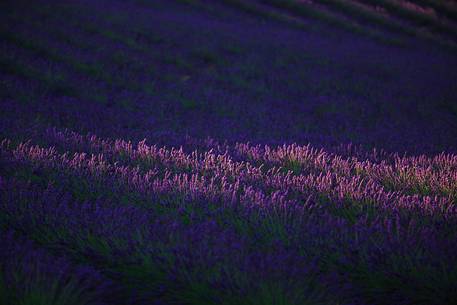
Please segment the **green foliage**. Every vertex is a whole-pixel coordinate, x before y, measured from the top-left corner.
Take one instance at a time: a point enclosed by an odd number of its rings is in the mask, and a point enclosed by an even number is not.
[[[443,109],[443,110],[447,111],[453,115],[453,116],[457,117],[457,105],[455,102],[446,100],[444,100],[439,103],[439,104]]]
[[[157,299],[164,291],[167,281],[166,267],[161,263],[152,258],[149,254],[137,254],[135,256],[136,263],[130,263],[117,264],[107,269],[114,274],[119,275],[121,281],[129,291],[135,292],[140,299],[143,298],[146,300]]]
[[[116,66],[120,68],[126,67],[132,64],[132,60],[125,52],[121,51],[115,51],[110,57],[110,61]]]
[[[199,109],[200,107],[199,103],[196,100],[187,98],[181,98],[180,101],[180,103],[183,109],[187,111],[190,111]]]
[[[363,261],[367,256],[360,258],[360,263],[351,269],[346,271],[351,279],[357,286],[365,300],[371,304],[387,305],[407,300],[409,304],[426,305],[453,304],[457,299],[457,293],[453,284],[457,279],[457,268],[448,269],[448,266],[440,265],[434,266],[424,263],[418,252],[417,254],[413,254],[406,256],[393,255],[387,258],[385,265],[375,269],[368,268],[368,264]]]
[[[285,226],[288,220],[281,217],[280,212],[277,214],[272,211],[266,215],[262,220],[261,224],[258,230],[264,234],[266,244],[271,244],[269,243],[275,242],[279,240],[286,244],[288,240],[288,235]]]
[[[98,33],[111,40],[117,42],[121,43],[136,51],[144,51],[144,47],[136,42],[132,37],[123,35],[119,33],[112,30],[106,29],[96,29],[97,33]]]
[[[143,92],[147,94],[149,96],[153,96],[155,95],[157,90],[156,86],[154,82],[148,82],[148,83],[143,85]]]
[[[30,168],[25,167],[21,167],[19,168],[18,168],[14,171],[13,176],[17,179],[31,184],[41,186],[39,187],[45,188],[48,184],[48,179],[47,174],[43,171],[38,170],[34,170]]]
[[[124,111],[134,111],[135,109],[135,107],[133,103],[130,99],[126,98],[122,98],[118,100],[116,104]]]
[[[75,69],[76,70],[80,72],[90,76],[96,79],[98,79],[104,76],[103,68],[98,64],[94,63],[86,63],[78,61],[74,61],[73,65]]]
[[[0,304],[13,305],[83,305],[90,304],[94,299],[92,293],[84,289],[78,280],[71,275],[59,275],[55,274],[51,275],[44,272],[39,265],[38,261],[34,266],[29,266],[33,269],[25,271],[21,265],[20,258],[12,258],[17,260],[17,267],[12,277],[13,282],[10,283],[11,287],[6,288],[0,273],[0,298],[7,298],[6,302]],[[23,287],[20,290],[13,287]]]
[[[3,271],[3,267],[4,266],[0,265],[0,304],[5,305],[14,305],[17,301],[15,300],[14,293],[12,293],[11,287],[8,287],[5,281]]]
[[[0,57],[0,70],[5,73],[28,78],[32,78],[37,74],[34,70],[27,66],[20,63],[14,58],[10,56],[9,57],[5,56],[2,54]]]
[[[92,100],[103,105],[107,105],[108,103],[108,99],[107,95],[102,92],[95,92],[91,94],[91,96]]]
[[[286,288],[282,283],[266,283],[264,282],[260,284],[258,289],[256,290],[246,298],[246,304],[253,305],[311,305],[328,304],[324,299],[323,295],[319,292],[317,288],[310,283],[310,286],[306,287],[297,287],[289,286]]]
[[[224,45],[224,50],[228,53],[232,55],[239,55],[243,54],[244,51],[241,45],[233,44],[229,44],[225,46]]]
[[[220,304],[221,299],[217,290],[213,288],[207,283],[199,281],[192,281],[188,283],[187,282],[185,288],[177,290],[170,298],[170,301],[175,302],[179,304],[192,305],[207,305]]]
[[[194,50],[191,52],[191,56],[195,58],[197,60],[207,65],[213,65],[221,63],[221,60],[219,56],[215,53],[208,49],[203,48],[199,48],[199,49]]]
[[[292,159],[288,159],[283,162],[282,170],[285,174],[286,173],[290,171],[295,175],[298,175],[302,173],[302,165],[300,161],[298,160]]]
[[[170,55],[165,55],[163,59],[165,63],[171,64],[179,68],[188,72],[193,71],[194,69],[194,64],[185,58],[181,55],[174,55],[176,56]]]
[[[66,78],[63,74],[54,72],[53,71],[49,71],[43,75],[41,79],[44,83],[46,87],[46,91],[50,94],[58,96],[79,97],[79,89],[75,86],[68,80]]]
[[[39,42],[29,39],[24,38],[16,33],[14,34],[10,32],[2,32],[0,35],[3,38],[7,41],[16,45],[22,48],[32,52],[37,56],[57,61],[59,61],[63,58],[55,51],[50,48],[43,45]]]

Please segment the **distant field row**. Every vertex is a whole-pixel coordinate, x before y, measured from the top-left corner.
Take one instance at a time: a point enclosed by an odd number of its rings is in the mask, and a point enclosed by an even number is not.
[[[411,37],[418,37],[454,49],[457,41],[457,4],[451,1],[418,0],[414,1],[392,0],[318,0],[314,1],[286,0],[252,0],[248,1],[232,0],[220,0],[219,2],[238,8],[252,14],[256,14],[289,23],[295,26],[306,28],[306,24],[300,23],[300,17],[318,19],[334,26],[344,28],[348,30],[372,37],[378,40],[396,44],[401,43],[401,38],[386,37],[382,32],[387,31],[391,35],[405,35]],[[208,6],[203,0],[178,0],[181,2],[202,7]]]

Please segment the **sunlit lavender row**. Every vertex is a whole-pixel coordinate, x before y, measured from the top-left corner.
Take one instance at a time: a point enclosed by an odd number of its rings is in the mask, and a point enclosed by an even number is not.
[[[189,298],[210,304],[260,304],[309,304],[363,304],[395,302],[414,304],[444,304],[455,299],[454,287],[457,214],[454,197],[437,192],[432,196],[421,194],[408,195],[401,180],[389,180],[393,170],[402,170],[418,177],[419,173],[448,181],[456,174],[442,169],[455,167],[455,156],[394,158],[395,164],[348,159],[306,146],[255,147],[239,143],[221,153],[195,151],[187,153],[180,149],[149,146],[143,141],[135,145],[122,140],[104,140],[93,135],[83,136],[72,132],[49,129],[47,140],[54,146],[46,148],[29,142],[16,144],[4,139],[1,148],[1,162],[7,173],[2,179],[2,224],[12,230],[21,232],[38,245],[83,264],[94,266],[108,279],[116,282],[121,298],[135,304],[143,302],[188,302]],[[393,192],[383,188],[384,181],[390,181]],[[419,183],[432,189],[432,183],[424,179]],[[88,303],[97,301],[104,292],[100,291]],[[431,291],[433,294],[415,295],[416,291]],[[293,160],[298,168],[289,169]],[[27,298],[27,293],[20,292],[19,297]],[[386,282],[378,286],[379,278]]]

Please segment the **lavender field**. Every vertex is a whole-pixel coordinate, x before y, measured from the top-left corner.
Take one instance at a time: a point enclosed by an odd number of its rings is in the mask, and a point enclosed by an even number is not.
[[[457,3],[453,0],[64,0],[4,0],[0,2],[0,305],[457,305]]]

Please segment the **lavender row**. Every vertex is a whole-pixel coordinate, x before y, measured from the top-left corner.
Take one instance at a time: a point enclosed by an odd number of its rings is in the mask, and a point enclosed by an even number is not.
[[[168,215],[160,216],[132,206],[121,207],[118,202],[100,200],[93,202],[79,202],[63,190],[50,185],[43,189],[38,185],[25,186],[14,181],[3,181],[2,194],[3,225],[21,230],[45,246],[65,253],[105,271],[112,278],[126,285],[130,282],[134,294],[138,293],[138,301],[149,301],[163,297],[168,300],[197,294],[194,298],[201,298],[212,289],[216,289],[208,298],[216,303],[222,296],[224,302],[228,302],[230,295],[236,296],[242,300],[262,298],[267,298],[270,292],[264,289],[270,285],[279,285],[273,293],[283,298],[294,292],[299,297],[294,304],[301,304],[308,296],[299,291],[306,290],[307,285],[301,282],[313,273],[318,274],[316,267],[307,263],[308,259],[277,241],[275,247],[259,244],[254,240],[249,240],[211,219],[186,224]],[[291,279],[297,286],[291,290],[274,282],[284,283]],[[259,283],[253,279],[263,273],[263,281]],[[193,287],[189,285],[200,281],[202,286]],[[251,220],[260,218],[252,214]],[[190,300],[180,299],[184,302]]]
[[[130,155],[130,159],[148,159],[153,160],[166,159],[166,153],[174,154],[177,159],[182,159],[181,166],[195,169],[199,159],[222,158],[229,154],[227,164],[235,160],[245,160],[266,168],[277,167],[282,167],[285,171],[290,170],[295,174],[305,173],[336,173],[345,177],[354,176],[361,176],[389,189],[428,195],[439,195],[455,197],[455,183],[457,179],[457,159],[455,155],[447,154],[442,154],[432,157],[420,156],[410,157],[388,156],[392,161],[381,160],[377,162],[352,158],[344,158],[321,149],[315,149],[309,145],[299,146],[295,144],[276,147],[253,145],[238,143],[233,147],[220,145],[216,142],[209,147],[215,156],[197,156],[195,151],[186,156],[182,151],[171,149],[169,153],[164,147],[160,149],[155,146],[147,146],[144,141],[139,143],[135,149],[131,143],[122,140],[112,141],[105,141],[94,136],[82,136],[72,132],[53,129],[48,129],[46,136],[55,140],[57,145],[71,145],[80,149],[84,147],[91,151],[98,150],[105,153],[113,153],[113,149],[120,154]]]
[[[325,39],[316,34],[307,39],[310,50],[303,50],[303,34],[268,26],[243,27],[227,24],[214,16],[207,18],[196,12],[176,16],[174,8],[183,8],[163,1],[154,2],[153,7],[158,9],[146,9],[133,2],[99,1],[40,1],[37,5],[15,10],[15,18],[24,16],[39,23],[41,47],[33,51],[35,23],[21,36],[26,45],[33,46],[29,51],[56,66],[55,54],[66,57],[76,69],[71,68],[59,73],[66,76],[64,94],[82,94],[84,98],[75,98],[68,101],[49,99],[34,111],[46,119],[54,115],[43,104],[58,108],[67,118],[48,122],[52,125],[93,132],[105,136],[121,136],[126,139],[153,138],[154,132],[185,135],[221,137],[238,141],[256,140],[261,142],[276,141],[301,142],[368,142],[372,137],[401,151],[412,143],[431,148],[437,143],[451,143],[452,131],[447,123],[448,116],[436,120],[438,128],[433,128],[421,120],[419,124],[404,125],[387,120],[378,121],[382,110],[400,102],[404,108],[426,94],[415,87],[410,97],[399,98],[397,93],[404,89],[403,80],[415,83],[422,78],[424,83],[447,82],[452,78],[442,71],[430,72],[433,79],[416,73],[414,66],[400,63],[422,62],[423,58],[409,51],[396,56],[384,56],[396,62],[384,62],[349,73],[352,64],[346,57],[344,52],[353,53],[351,48],[335,55],[328,47],[323,55],[321,45]],[[388,68],[386,72],[388,79],[397,79],[400,72],[409,74],[400,81],[379,82],[377,70],[379,66],[402,67],[397,70]],[[15,100],[24,95],[31,101],[41,100],[41,96],[31,93],[25,88],[18,88],[7,99]],[[342,103],[341,110],[352,109],[363,114],[363,121],[356,120],[357,126],[347,123],[352,114],[335,111],[334,107]],[[108,71],[116,86],[124,81],[125,87],[113,88],[98,77],[100,71]],[[79,115],[87,112],[80,108],[69,112],[67,104],[81,103],[94,111],[89,115]],[[233,46],[234,51],[207,43],[207,37],[213,37],[223,45]],[[119,61],[102,61],[118,51],[122,54]],[[362,53],[379,57],[381,53],[374,48],[370,48]],[[398,129],[413,130],[406,137],[398,136]],[[75,44],[61,38],[74,36],[73,28],[77,35]],[[94,123],[102,112],[110,120]],[[58,37],[54,37],[54,30],[60,21],[67,26],[59,27]],[[56,91],[50,94],[62,95],[61,79]],[[280,51],[276,48],[278,40],[287,47]],[[53,55],[42,51],[50,43]],[[197,34],[201,28],[211,29],[208,34]],[[284,111],[280,110],[281,101],[289,101]],[[332,132],[345,129],[344,137]],[[337,83],[353,77],[358,81]],[[122,15],[110,16],[117,10],[122,10]],[[140,46],[144,51],[139,51],[129,45]],[[430,93],[430,102],[439,96]],[[219,7],[223,16],[228,11]],[[19,83],[25,83],[25,78],[18,78]],[[259,35],[267,31],[275,35]],[[444,64],[437,59],[437,68]],[[90,106],[99,102],[103,107]],[[126,118],[125,113],[130,113],[133,118]],[[148,36],[158,41],[147,41]],[[358,44],[349,36],[348,41]],[[426,67],[435,67],[434,62]],[[308,75],[319,76],[308,79]],[[425,137],[427,141],[417,141]],[[15,27],[11,27],[14,36]]]
[[[252,146],[248,144],[238,143],[236,147],[237,153],[255,162],[282,166],[295,172],[334,172],[346,176],[358,175],[376,181],[387,189],[407,192],[415,194],[451,196],[455,200],[457,193],[456,185],[457,179],[457,156],[443,153],[433,157],[420,156],[402,157],[393,154],[390,156],[392,164],[388,161],[381,160],[377,162],[353,158],[345,158],[326,152],[322,149],[318,150],[309,145],[305,146],[291,145],[274,148],[267,146]]]
[[[431,213],[435,211],[448,213],[452,215],[454,211],[452,198],[433,196],[405,195],[400,192],[393,192],[385,191],[384,184],[379,181],[396,175],[376,177],[373,169],[370,177],[362,172],[361,168],[366,169],[374,168],[389,173],[390,166],[381,167],[368,163],[364,167],[362,162],[345,160],[335,156],[327,155],[323,150],[317,151],[307,146],[303,148],[293,145],[289,147],[284,146],[274,150],[266,146],[264,154],[260,158],[259,147],[237,146],[239,150],[249,148],[250,158],[257,163],[262,162],[259,166],[255,166],[248,162],[234,162],[227,152],[223,154],[208,152],[200,154],[196,151],[186,155],[182,150],[161,148],[146,145],[144,141],[138,143],[136,148],[129,142],[120,140],[112,141],[99,139],[95,136],[82,136],[75,133],[66,133],[50,129],[47,136],[61,146],[85,148],[89,151],[102,153],[113,158],[113,162],[122,162],[129,165],[137,165],[143,168],[154,167],[182,172],[197,173],[202,176],[219,178],[247,187],[253,186],[265,192],[281,191],[285,194],[291,194],[295,200],[307,200],[311,195],[322,194],[334,200],[352,200],[357,202],[378,204],[388,209],[393,208],[406,207],[424,209]],[[291,160],[297,160],[301,164],[305,162],[314,168],[309,174],[294,175],[293,172],[283,173],[282,168]],[[361,172],[358,176],[351,172]],[[443,184],[443,188],[450,184]]]
[[[284,231],[293,236],[286,236],[285,240],[289,254],[296,247],[304,252],[322,256],[319,266],[322,268],[336,265],[338,270],[344,271],[348,262],[356,259],[347,257],[348,261],[344,263],[339,258],[331,257],[332,249],[326,247],[342,247],[338,253],[346,253],[367,255],[373,259],[377,256],[375,249],[385,249],[382,251],[390,251],[399,255],[405,251],[413,251],[407,253],[422,253],[424,247],[433,253],[429,256],[442,261],[447,261],[451,260],[447,253],[452,249],[448,243],[446,237],[437,231],[432,231],[418,227],[411,220],[403,224],[398,217],[397,223],[386,220],[381,222],[360,218],[355,226],[329,215],[328,216],[315,214],[319,218],[311,217],[303,217],[306,215],[293,213],[288,216],[278,211],[271,214],[274,210],[267,208],[267,215],[278,215],[282,217],[287,216],[284,224],[262,227],[270,230],[276,228],[281,229],[285,225],[291,220],[298,221],[299,225]],[[28,228],[25,222],[16,223],[17,227],[22,227],[27,232],[32,232],[38,230],[34,226],[40,223],[40,219],[46,219],[44,226],[52,225],[45,232],[59,232],[68,228],[73,224],[78,224],[78,212],[72,212],[72,208],[80,209],[77,204],[70,204],[69,210],[64,205],[61,209],[57,208],[62,202],[62,196],[57,194],[51,189],[44,194],[48,195],[32,193],[25,197],[34,198],[43,198],[45,205],[38,205],[38,211],[31,203],[28,214],[34,220],[28,223],[33,226]],[[104,222],[93,214],[84,218],[83,225],[78,225],[74,230],[75,234],[84,234],[85,230],[90,229],[91,222],[104,232],[105,236],[111,234],[118,236],[124,236],[122,232],[138,231],[138,224],[145,223],[145,218],[141,221],[131,217],[126,218],[133,221],[127,225],[109,224],[99,225]],[[71,164],[81,172],[90,164],[93,173],[101,172],[107,169],[106,164],[98,160],[98,166],[95,158],[85,159],[79,156],[65,166]],[[57,160],[52,150],[40,150],[36,148],[31,148],[33,163],[38,166],[40,156],[48,160]],[[106,209],[96,208],[97,213],[108,213],[106,217],[110,221],[122,221],[123,217],[110,215],[113,202],[109,202],[104,205]],[[9,211],[8,215],[13,215],[10,224],[21,219],[25,221],[28,217],[19,217],[19,215],[26,215],[26,209],[15,212]],[[14,203],[8,208],[19,208],[15,202],[27,202],[21,194],[21,201],[16,200],[13,195],[7,202]],[[375,264],[371,267],[376,268],[376,264],[389,264],[393,262],[364,261],[365,264]],[[270,206],[261,198],[256,198],[258,206]],[[24,155],[20,155],[19,150],[15,153],[16,159],[23,160]],[[330,283],[341,285],[334,275]],[[167,236],[167,232],[163,232],[154,227],[160,236]],[[67,243],[79,238],[67,236]],[[60,210],[63,214],[59,216],[54,214]],[[192,253],[186,253],[185,257],[192,257]],[[121,208],[118,213],[127,214]],[[118,240],[117,244],[121,245],[126,243]],[[17,188],[27,193],[26,188]],[[183,229],[191,231],[189,227],[184,226]],[[66,237],[63,233],[58,239]],[[119,231],[113,230],[108,228],[118,228]],[[354,248],[346,249],[351,244]],[[256,244],[258,250],[263,248]],[[250,212],[256,215],[255,209]],[[129,175],[136,177],[131,171]],[[84,208],[84,210],[90,211],[92,209]],[[376,240],[371,239],[376,235]],[[135,177],[129,181],[135,181]],[[53,225],[56,221],[59,225]],[[362,272],[356,268],[356,272]],[[10,195],[15,193],[9,191]],[[316,239],[312,236],[320,237]],[[205,262],[209,259],[205,257]],[[71,219],[71,223],[67,222]]]

